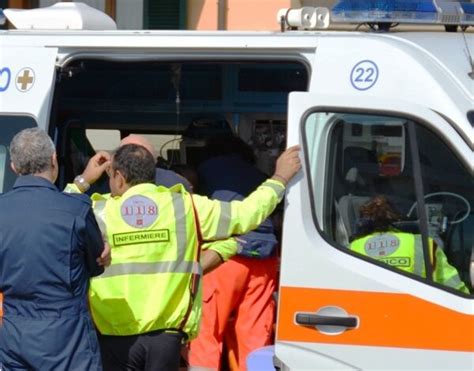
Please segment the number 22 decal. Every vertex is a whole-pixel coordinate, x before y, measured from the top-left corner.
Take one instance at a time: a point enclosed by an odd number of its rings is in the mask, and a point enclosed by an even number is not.
[[[372,76],[373,76],[375,70],[373,69],[375,68],[367,68],[365,71],[364,69],[359,67],[359,68],[356,69],[356,73],[358,73],[357,77],[355,78],[355,82],[372,82],[373,80]]]
[[[367,60],[359,62],[352,68],[350,79],[353,87],[358,90],[367,90],[374,86],[378,78],[379,72],[377,65],[373,61]]]

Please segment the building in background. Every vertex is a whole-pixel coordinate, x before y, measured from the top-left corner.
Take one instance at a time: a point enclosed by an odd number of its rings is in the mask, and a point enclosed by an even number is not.
[[[80,1],[105,12],[115,20],[119,29],[178,29],[201,30],[280,30],[275,17],[280,8],[297,8],[303,6],[331,6],[337,1],[333,0],[80,0]],[[0,8],[19,8],[28,9],[49,6],[60,1],[57,0],[0,0]]]

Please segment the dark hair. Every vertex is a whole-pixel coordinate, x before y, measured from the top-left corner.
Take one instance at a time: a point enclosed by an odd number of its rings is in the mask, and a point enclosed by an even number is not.
[[[357,235],[359,237],[375,232],[381,232],[388,231],[391,227],[392,223],[400,220],[400,216],[394,209],[388,200],[383,196],[378,195],[367,201],[367,202],[360,206],[359,210],[360,214],[360,219],[356,225]]]
[[[143,183],[154,183],[155,179],[155,161],[151,153],[143,146],[135,144],[126,144],[118,148],[113,156],[112,167],[113,171],[120,171],[128,185],[132,186]]]

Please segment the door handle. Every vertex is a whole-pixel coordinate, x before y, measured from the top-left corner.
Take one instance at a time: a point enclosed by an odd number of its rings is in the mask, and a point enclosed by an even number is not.
[[[308,313],[296,313],[295,322],[300,325],[305,326],[311,326],[311,327],[323,325],[326,326],[337,326],[349,328],[353,328],[357,327],[358,323],[358,318],[351,316],[344,317],[323,315]]]

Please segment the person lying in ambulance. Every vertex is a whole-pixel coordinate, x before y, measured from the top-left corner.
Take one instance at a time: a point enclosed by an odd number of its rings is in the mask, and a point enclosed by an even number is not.
[[[422,235],[402,232],[392,227],[392,223],[401,220],[399,216],[385,197],[381,196],[375,196],[360,207],[360,220],[357,226],[356,238],[350,243],[350,249],[359,253],[378,260],[404,271],[415,274],[421,277],[426,277],[423,254]],[[449,264],[447,258],[442,249],[437,246],[433,239],[429,238],[430,260],[433,265],[433,281],[469,294],[468,288],[460,278],[457,270]]]

